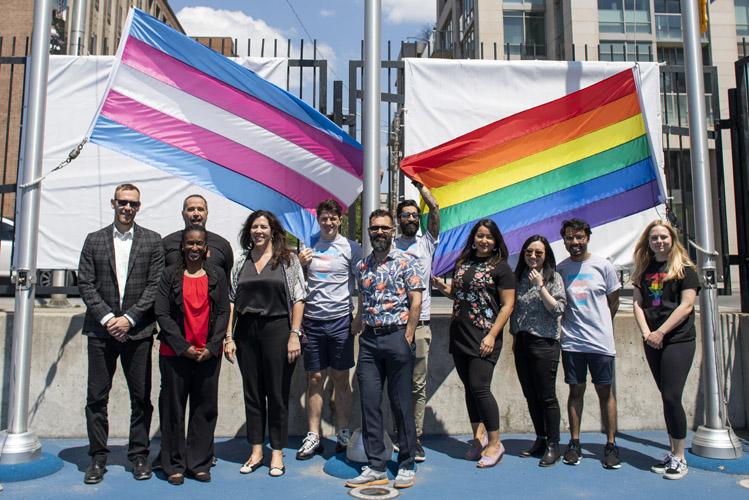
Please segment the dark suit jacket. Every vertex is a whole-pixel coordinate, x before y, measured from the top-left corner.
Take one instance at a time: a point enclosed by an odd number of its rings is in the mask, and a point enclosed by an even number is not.
[[[191,346],[186,339],[184,324],[183,280],[183,266],[179,263],[166,268],[161,278],[154,307],[160,329],[159,340],[168,344],[179,357]],[[228,287],[225,275],[222,269],[206,262],[203,267],[208,277],[208,294],[210,306],[210,315],[206,347],[215,357],[220,357],[223,352],[223,344],[229,320],[229,306]]]
[[[152,335],[155,318],[153,306],[158,285],[164,265],[163,249],[160,234],[135,224],[133,239],[129,260],[128,275],[121,307],[116,273],[113,236],[113,223],[87,236],[81,254],[78,272],[78,282],[80,294],[87,307],[83,329],[85,335],[108,338],[109,334],[99,321],[110,312],[119,317],[126,313],[136,324],[128,331],[128,339],[141,339]]]

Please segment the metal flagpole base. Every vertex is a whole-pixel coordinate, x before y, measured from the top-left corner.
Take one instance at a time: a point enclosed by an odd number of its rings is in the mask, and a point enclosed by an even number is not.
[[[692,442],[691,453],[701,457],[716,459],[737,459],[742,457],[742,446],[739,439],[731,428],[719,429],[713,429],[703,426],[699,426],[693,438]]]
[[[41,443],[33,432],[17,433],[10,433],[6,431],[1,431],[0,434],[0,464],[6,465],[19,464],[38,460],[41,456]]]

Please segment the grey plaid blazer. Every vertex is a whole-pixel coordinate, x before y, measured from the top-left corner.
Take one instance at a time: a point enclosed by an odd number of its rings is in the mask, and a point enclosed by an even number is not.
[[[109,334],[99,321],[110,312],[117,316],[128,314],[136,324],[128,331],[128,337],[135,340],[152,336],[155,318],[153,305],[164,265],[164,256],[161,237],[158,233],[135,224],[133,239],[129,260],[128,276],[121,308],[116,273],[113,237],[113,223],[101,229],[87,235],[81,254],[78,271],[78,284],[81,297],[87,307],[83,329],[84,335],[108,338]]]

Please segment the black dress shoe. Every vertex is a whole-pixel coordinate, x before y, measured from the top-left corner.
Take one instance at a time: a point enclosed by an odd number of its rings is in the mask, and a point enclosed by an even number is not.
[[[210,482],[211,480],[211,476],[210,472],[198,472],[194,474],[194,479],[200,482]]]
[[[558,443],[553,443],[549,442],[547,445],[546,450],[543,456],[539,462],[539,467],[547,467],[555,465],[560,459],[560,452]]]
[[[176,474],[169,475],[167,478],[168,483],[172,485],[182,485],[184,482],[184,475],[181,473],[174,473]]]
[[[106,465],[106,460],[94,459],[90,465],[85,472],[84,479],[84,484],[97,484],[103,480],[103,475],[107,472]]]
[[[148,462],[147,457],[143,456],[137,456],[133,461],[133,469],[132,473],[135,480],[149,480],[152,476],[152,468]]]
[[[543,456],[545,452],[547,444],[547,440],[544,438],[537,438],[529,449],[521,452],[520,455],[522,457],[532,457],[539,458]]]

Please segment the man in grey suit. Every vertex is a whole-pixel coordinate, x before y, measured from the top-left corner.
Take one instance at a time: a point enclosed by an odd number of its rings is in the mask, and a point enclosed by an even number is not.
[[[130,396],[131,410],[128,456],[133,465],[133,477],[138,480],[149,479],[152,473],[148,461],[150,424],[153,408],[150,401],[154,312],[153,305],[164,263],[164,257],[160,234],[135,224],[134,219],[140,208],[140,191],[133,184],[120,184],[116,189],[111,204],[114,211],[114,223],[88,235],[81,253],[78,277],[80,294],[87,307],[82,333],[88,337],[88,371],[86,415],[91,463],[83,478],[86,484],[98,484],[106,471],[108,427],[107,404],[118,357],[126,378]]]

